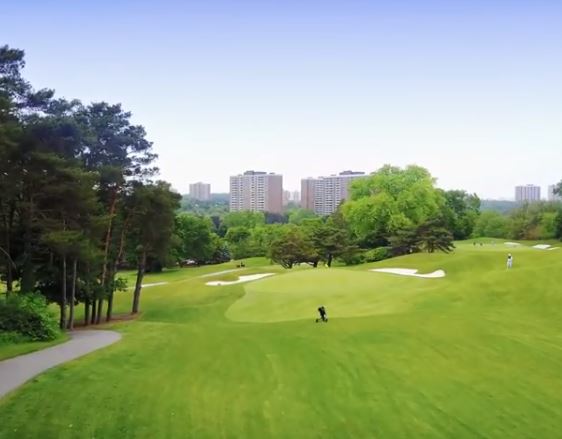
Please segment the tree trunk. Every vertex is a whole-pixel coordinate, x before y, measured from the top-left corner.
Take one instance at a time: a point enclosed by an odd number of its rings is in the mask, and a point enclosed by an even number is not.
[[[111,240],[113,222],[113,218],[115,214],[116,207],[117,201],[117,188],[114,188],[111,195],[111,200],[109,214],[109,220],[104,243],[104,257],[102,269],[101,280],[101,287],[105,290],[106,283],[108,271],[109,255],[109,251]],[[98,299],[95,321],[96,324],[100,324],[103,305],[103,298]]]
[[[34,275],[34,270],[32,258],[33,245],[32,242],[33,238],[32,234],[33,200],[31,198],[26,201],[29,203],[29,207],[24,209],[19,213],[23,215],[22,222],[24,228],[23,233],[23,256],[21,281],[20,288],[22,293],[33,292],[35,284]]]
[[[108,302],[108,306],[106,316],[106,321],[108,322],[112,319],[113,305],[114,294],[115,290],[114,285],[115,276],[118,270],[118,267],[122,260],[124,252],[127,227],[129,222],[129,216],[127,216],[123,224],[121,232],[119,249],[116,259],[115,257],[113,268],[111,272],[111,288],[109,293]]]
[[[114,260],[113,267],[110,271],[108,276],[109,280],[109,288],[107,300],[106,322],[110,321],[112,317],[113,307],[113,303],[115,287],[114,288],[115,275],[117,264],[117,260]]]
[[[328,267],[331,267],[332,262],[333,258],[333,256],[330,252],[328,255],[327,264]]]
[[[12,232],[16,209],[13,203],[11,203],[8,221],[6,229],[6,250],[9,258],[6,277],[6,289],[8,294],[13,291],[13,268],[16,268],[14,263],[11,257],[11,232]]]
[[[21,293],[27,293],[33,291],[35,282],[34,281],[34,277],[32,259],[32,254],[31,230],[26,230],[23,234],[24,243],[23,258],[22,266],[21,287]]]
[[[143,250],[139,260],[136,283],[134,293],[132,309],[132,313],[134,314],[138,313],[139,309],[140,301],[140,296],[142,287],[142,283],[145,272],[146,266],[146,252],[147,251]]]
[[[98,301],[96,317],[95,323],[98,324],[100,323],[101,319],[102,312],[103,308],[103,298],[100,298]]]
[[[106,233],[104,247],[104,257],[102,271],[101,279],[101,283],[102,287],[105,286],[105,283],[107,275],[107,268],[109,256],[109,250],[111,239],[113,220],[115,213],[117,201],[117,188],[114,189],[111,196],[111,200],[109,216],[109,221]]]
[[[4,241],[4,249],[0,249],[5,253],[6,261],[6,294],[9,296],[13,289],[13,261],[11,258],[11,228],[13,221],[13,208],[10,212],[9,219],[6,214],[3,214],[4,232],[5,230]]]
[[[112,316],[113,304],[114,293],[113,289],[109,292],[108,301],[108,302],[106,314],[106,322],[112,321],[111,320]]]
[[[90,322],[89,320],[90,316],[90,300],[88,299],[86,299],[84,303],[84,326],[88,326]]]
[[[69,314],[68,329],[73,331],[74,327],[74,314],[75,302],[76,292],[77,270],[77,259],[74,259],[73,262],[72,280],[71,291],[71,296],[69,308]]]
[[[62,283],[61,292],[60,315],[60,327],[63,331],[66,327],[66,316],[67,294],[67,274],[66,259],[66,255],[64,255],[62,261]]]
[[[93,298],[91,306],[92,306],[90,323],[93,324],[95,323],[96,315],[96,303],[97,303],[95,298]]]

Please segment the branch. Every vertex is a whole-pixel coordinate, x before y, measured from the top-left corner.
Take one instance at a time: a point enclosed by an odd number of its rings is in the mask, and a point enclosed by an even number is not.
[[[0,251],[5,254],[6,258],[7,257],[13,268],[17,270],[17,266],[16,265],[8,253],[1,247],[0,246]]]

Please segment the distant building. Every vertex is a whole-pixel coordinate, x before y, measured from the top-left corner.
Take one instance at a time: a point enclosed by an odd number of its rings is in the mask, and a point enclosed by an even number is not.
[[[540,201],[541,197],[541,188],[538,186],[530,184],[523,186],[515,186],[515,200],[518,202],[522,202],[526,201],[529,202]]]
[[[318,179],[311,178],[301,179],[301,207],[305,209],[314,210],[315,191],[316,183]]]
[[[361,172],[348,171],[344,171],[337,175],[326,176],[317,178],[307,178],[301,180],[301,207],[312,210],[319,215],[329,215],[336,211],[341,202],[349,199],[349,185],[354,179],[365,177],[365,173]]]
[[[211,188],[210,184],[199,182],[195,183],[189,185],[189,193],[190,197],[196,200],[202,201],[206,201],[210,200]]]
[[[284,206],[288,205],[291,200],[291,192],[287,190],[284,190],[283,193],[283,204]]]
[[[549,185],[548,188],[548,192],[547,197],[548,201],[562,201],[562,197],[560,194],[556,194],[555,191],[557,185]]]
[[[300,204],[300,192],[298,191],[292,191],[291,194],[290,201],[298,205]]]
[[[255,171],[247,171],[243,174],[230,177],[230,211],[246,211],[280,213],[283,211],[283,199],[282,176],[278,174]]]

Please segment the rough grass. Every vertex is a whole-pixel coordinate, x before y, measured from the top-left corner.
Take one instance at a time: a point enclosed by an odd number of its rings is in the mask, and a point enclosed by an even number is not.
[[[357,267],[292,271],[252,265],[243,274],[277,271],[276,276],[252,283],[210,288],[199,275],[234,267],[223,266],[188,269],[152,277],[146,282],[169,281],[168,285],[143,290],[141,320],[117,327],[125,334],[122,342],[47,372],[0,402],[0,437],[83,438],[219,438],[223,437],[268,438],[559,438],[562,421],[562,327],[562,251],[544,252],[527,248],[507,249],[500,244],[474,248],[472,243],[460,244],[454,255],[415,255]],[[374,266],[447,270],[445,279],[414,279],[366,271]],[[319,300],[329,309],[329,324],[313,324]],[[129,310],[130,293],[118,294],[117,310]],[[515,268],[509,272],[504,268],[507,251],[514,253]]]

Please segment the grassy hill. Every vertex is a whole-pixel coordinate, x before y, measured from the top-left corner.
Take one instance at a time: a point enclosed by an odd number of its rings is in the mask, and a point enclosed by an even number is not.
[[[562,421],[562,250],[544,251],[525,246],[508,248],[503,242],[486,240],[484,246],[460,242],[454,254],[419,254],[351,268],[299,268],[287,271],[261,260],[251,261],[245,270],[214,276],[209,273],[233,268],[233,264],[175,271],[147,277],[146,282],[169,282],[143,290],[141,320],[114,325],[125,336],[120,343],[50,371],[0,401],[0,438],[25,437],[60,438],[218,438],[222,437],[339,438],[559,438]],[[422,273],[443,268],[447,277],[439,279],[410,278],[368,270],[381,267],[417,268]],[[270,277],[249,283],[217,287],[205,286],[209,280],[232,280],[251,273],[276,273]],[[325,304],[330,318],[329,324],[315,324],[316,307]],[[128,311],[130,300],[128,292],[118,295],[117,310]],[[509,251],[514,255],[514,270],[506,270],[505,257]]]

